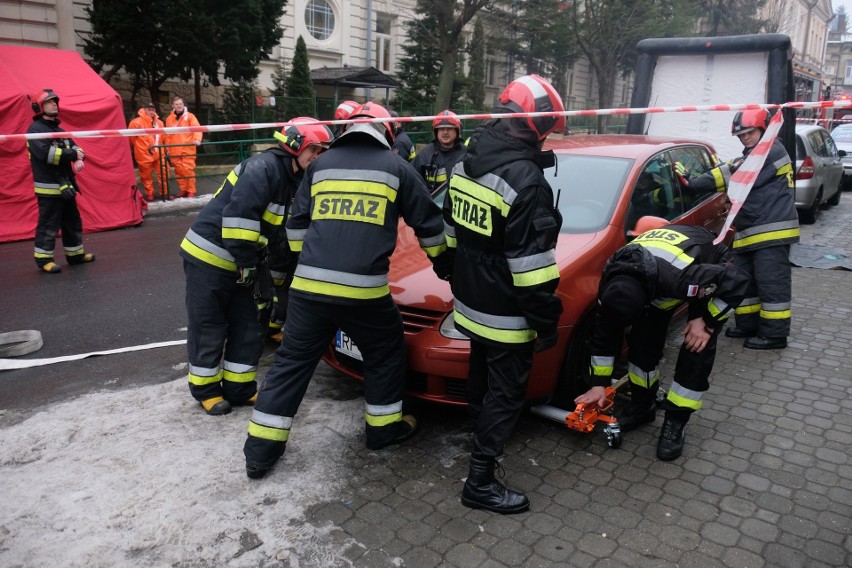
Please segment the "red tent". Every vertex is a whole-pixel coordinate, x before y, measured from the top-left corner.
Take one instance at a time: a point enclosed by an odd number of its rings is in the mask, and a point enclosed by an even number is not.
[[[60,97],[60,125],[67,131],[114,129],[126,128],[120,96],[74,51],[0,45],[0,134],[24,134],[32,121],[32,113],[27,95],[45,88],[53,89]],[[126,137],[74,139],[86,154],[86,168],[77,176],[82,194],[77,200],[86,233],[136,225],[142,222],[141,203],[138,197],[129,143]],[[0,242],[33,239],[37,220],[37,202],[34,194],[32,176],[25,141],[0,141],[0,171],[2,175],[0,186]]]

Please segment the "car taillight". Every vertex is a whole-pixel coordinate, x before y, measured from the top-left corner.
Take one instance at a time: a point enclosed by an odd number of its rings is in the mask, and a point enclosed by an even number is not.
[[[796,175],[796,179],[799,180],[811,179],[814,175],[815,171],[815,166],[814,162],[810,156],[806,156],[803,162]]]

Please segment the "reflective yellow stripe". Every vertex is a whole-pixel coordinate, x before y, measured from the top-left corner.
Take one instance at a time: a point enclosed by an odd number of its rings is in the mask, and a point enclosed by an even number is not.
[[[534,340],[537,336],[536,332],[532,329],[518,330],[507,330],[492,328],[486,326],[475,322],[466,317],[458,311],[454,309],[454,321],[459,324],[482,337],[503,343],[516,344],[526,343]]]
[[[402,417],[402,412],[400,412],[388,415],[375,416],[365,413],[365,417],[366,421],[369,426],[379,427],[386,426],[392,423],[401,421]]]
[[[311,196],[314,197],[323,193],[352,193],[372,195],[385,198],[394,203],[398,192],[391,187],[385,184],[364,180],[343,180],[329,179],[314,183],[311,187]]]
[[[303,247],[303,241],[301,240],[290,240],[288,241],[290,250],[294,252],[301,252]]]
[[[660,300],[656,300],[651,304],[659,309],[664,311],[672,308],[680,304],[683,301],[679,299],[668,299],[666,300],[662,299]]]
[[[33,256],[37,259],[51,259],[54,257],[53,253],[43,253],[35,252]]]
[[[275,226],[280,226],[284,220],[284,216],[276,214],[271,211],[267,209],[263,212],[262,219]]]
[[[210,376],[203,376],[197,375],[190,373],[188,375],[188,380],[190,384],[198,386],[204,386],[209,384],[218,383],[222,378],[222,374],[221,369],[217,374]]]
[[[752,304],[754,305],[740,306],[735,309],[735,314],[751,314],[760,312],[761,304]]]
[[[202,249],[185,238],[184,239],[181,244],[181,249],[185,251],[192,256],[209,264],[229,271],[236,272],[237,267],[235,263],[224,259]]]
[[[447,242],[447,246],[450,248],[457,248],[457,241],[456,237],[452,237],[448,235],[447,236],[446,238]]]
[[[720,168],[716,167],[711,170],[716,186],[717,192],[723,192],[726,187],[725,180]]]
[[[222,228],[222,235],[223,239],[242,240],[248,241],[254,243],[258,242],[260,235],[258,231],[240,228]]]
[[[614,371],[614,366],[590,366],[590,371],[591,375],[596,376],[610,376]]]
[[[556,279],[560,277],[558,269],[555,264],[535,270],[518,274],[512,273],[514,286],[523,287],[538,285]]]
[[[289,430],[285,430],[263,426],[262,426],[250,421],[248,429],[248,434],[254,437],[267,440],[281,442],[286,442],[289,437]]]
[[[340,284],[316,281],[297,276],[292,280],[291,289],[315,293],[333,297],[338,297],[363,300],[380,298],[390,294],[389,287],[387,284],[376,287],[369,287],[365,288],[348,286]]]
[[[779,240],[798,237],[800,234],[799,228],[794,228],[792,229],[788,229],[757,234],[734,241],[733,246],[735,249],[763,242],[775,240]]]
[[[673,389],[669,389],[667,396],[667,400],[673,403],[677,406],[683,408],[690,408],[694,410],[698,410],[701,408],[702,404],[701,400],[694,400],[683,397],[675,393]]]
[[[767,311],[760,309],[759,317],[766,319],[773,319],[778,320],[783,319],[787,319],[791,318],[791,310],[771,311]]]
[[[61,195],[61,189],[45,188],[35,186],[34,191],[36,195],[57,196]]]
[[[429,258],[434,258],[438,256],[447,250],[447,246],[444,242],[444,244],[428,247],[422,248],[422,249],[426,254]]]
[[[257,371],[251,371],[240,373],[235,372],[227,370],[224,370],[223,375],[224,380],[233,382],[238,383],[247,383],[255,380]]]

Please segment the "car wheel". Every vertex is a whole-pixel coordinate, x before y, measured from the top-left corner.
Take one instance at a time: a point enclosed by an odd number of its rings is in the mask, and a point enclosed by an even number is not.
[[[551,405],[564,409],[575,409],[574,399],[589,389],[583,376],[588,373],[588,367],[590,359],[590,350],[588,344],[593,330],[594,312],[590,312],[577,327],[569,345],[560,371],[555,390],[550,400]]]
[[[800,212],[800,221],[805,224],[811,224],[815,223],[818,216],[822,201],[823,190],[821,187],[817,193],[811,206],[807,209]]]
[[[836,206],[839,205],[842,191],[842,186],[838,186],[836,193],[832,197],[827,200],[827,203],[832,206]]]

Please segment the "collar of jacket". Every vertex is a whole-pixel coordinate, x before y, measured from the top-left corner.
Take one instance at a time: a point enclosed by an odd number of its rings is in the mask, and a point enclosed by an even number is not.
[[[469,175],[476,178],[492,171],[498,167],[519,160],[527,160],[532,162],[541,169],[555,165],[555,156],[552,150],[542,151],[532,146],[520,139],[509,135],[496,126],[497,119],[486,122],[477,128],[471,137],[467,147],[467,151],[463,161],[465,172]]]
[[[390,149],[391,147],[384,135],[377,130],[376,125],[368,123],[356,123],[349,126],[342,135],[332,142],[331,147],[352,143],[357,143],[358,140],[364,141],[370,139],[374,140],[382,144],[385,148]]]

